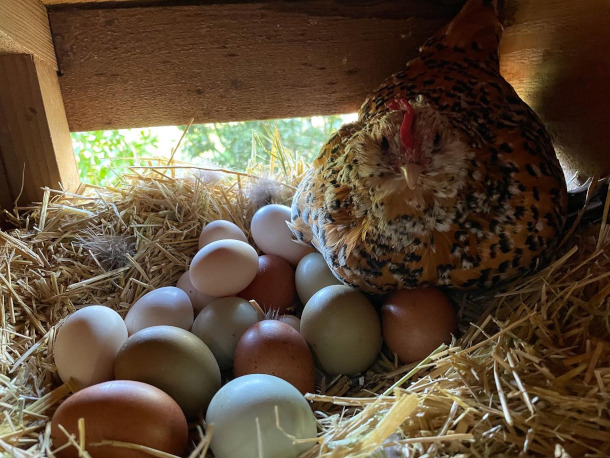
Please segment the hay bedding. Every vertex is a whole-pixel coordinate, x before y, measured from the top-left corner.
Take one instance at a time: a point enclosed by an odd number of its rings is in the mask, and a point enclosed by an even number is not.
[[[372,368],[360,377],[322,378],[318,393],[309,395],[319,422],[320,438],[306,456],[566,456],[610,456],[610,230],[605,224],[576,230],[563,244],[554,263],[536,274],[496,291],[453,296],[459,308],[460,337],[449,346],[442,347],[417,366],[401,366],[384,352]],[[249,235],[249,220],[256,209],[269,201],[287,204],[306,167],[300,162],[288,169],[274,160],[267,166],[255,165],[245,174],[191,168],[154,166],[125,178],[118,188],[89,188],[84,197],[46,190],[42,203],[9,216],[18,229],[0,233],[0,302],[2,326],[0,353],[0,401],[1,405],[0,450],[13,457],[52,456],[48,422],[58,404],[70,394],[70,388],[59,381],[52,359],[52,346],[58,323],[77,308],[90,304],[104,304],[124,315],[134,301],[153,288],[175,284],[196,251],[198,234],[205,223],[220,218],[232,220]],[[208,442],[202,425],[194,425],[191,456],[205,456]],[[271,178],[259,178],[272,170]]]

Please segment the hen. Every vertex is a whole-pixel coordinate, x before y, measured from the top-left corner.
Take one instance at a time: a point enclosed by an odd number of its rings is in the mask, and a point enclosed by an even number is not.
[[[418,56],[369,95],[359,110],[357,121],[343,126],[326,141],[308,173],[297,189],[292,206],[291,228],[297,239],[314,245],[323,255],[334,274],[345,283],[372,293],[382,293],[394,289],[433,285],[468,289],[491,286],[530,271],[547,260],[557,244],[566,216],[566,183],[549,135],[539,119],[499,73],[498,46],[502,30],[493,1],[470,0],[456,17],[422,46]]]

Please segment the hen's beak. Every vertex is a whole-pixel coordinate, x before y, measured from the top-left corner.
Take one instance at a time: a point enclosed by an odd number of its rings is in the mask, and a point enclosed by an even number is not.
[[[422,168],[419,164],[410,163],[400,168],[406,181],[409,189],[414,190],[416,186],[418,178],[421,172]]]

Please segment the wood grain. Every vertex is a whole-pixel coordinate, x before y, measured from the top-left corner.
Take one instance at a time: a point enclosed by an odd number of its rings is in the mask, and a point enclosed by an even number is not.
[[[2,214],[2,210],[5,209],[9,210],[13,208],[13,198],[12,193],[9,186],[7,176],[5,172],[5,164],[3,163],[1,145],[0,146],[0,229],[2,229],[3,218]]]
[[[57,70],[57,64],[46,9],[44,5],[37,0],[0,0],[0,53],[25,53],[35,55]]]
[[[537,113],[551,132],[563,164],[573,172],[580,172],[584,175],[610,174],[609,146],[610,142],[610,130],[607,126],[610,100],[610,3],[606,0],[580,0],[576,2],[569,0],[512,0],[505,3],[510,15],[501,45],[501,71],[520,95]]]
[[[403,67],[407,59],[415,54],[419,45],[458,10],[462,2],[421,2],[411,0],[402,2],[387,1],[346,3],[333,1],[210,4],[164,7],[97,9],[63,9],[49,12],[62,76],[61,84],[71,131],[155,125],[184,124],[192,117],[197,122],[261,119],[350,112],[356,111],[368,91],[394,72]]]
[[[56,71],[44,62],[30,55],[8,54],[0,56],[0,158],[8,187],[10,203],[21,193],[19,204],[27,204],[40,200],[42,195],[41,186],[47,186],[57,189],[61,186],[68,190],[76,191],[80,183],[59,87]],[[2,202],[5,206],[7,201],[6,189],[0,188],[3,192]]]

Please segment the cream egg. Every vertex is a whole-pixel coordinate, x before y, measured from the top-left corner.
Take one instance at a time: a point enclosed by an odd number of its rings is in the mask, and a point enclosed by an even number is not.
[[[270,254],[279,256],[287,260],[295,267],[303,256],[314,251],[313,247],[295,241],[292,233],[287,224],[290,220],[291,211],[288,206],[276,204],[271,204],[260,208],[254,215],[251,222],[251,235],[258,248],[266,254]]]
[[[255,249],[245,242],[227,239],[212,242],[202,248],[194,257],[190,265],[189,274],[192,285],[198,290],[209,296],[220,297],[235,295],[244,289],[256,276],[258,269],[258,255]]]
[[[187,294],[182,289],[171,286],[158,288],[145,294],[135,302],[126,315],[125,321],[130,336],[140,330],[151,326],[164,325],[174,326],[188,330],[191,328],[194,318],[194,313],[192,304]]]
[[[113,379],[113,364],[118,351],[127,339],[128,333],[125,323],[119,314],[108,307],[99,305],[91,305],[72,313],[59,327],[53,346],[53,355],[59,376],[63,382],[71,382],[71,388],[78,389]]]
[[[211,302],[217,299],[216,297],[209,296],[198,290],[193,286],[190,279],[190,275],[188,271],[187,271],[181,275],[176,284],[176,287],[181,289],[189,296],[193,308],[195,316],[206,306]]]
[[[216,220],[207,224],[203,229],[200,235],[198,247],[200,249],[211,242],[226,239],[232,239],[239,240],[247,244],[248,241],[243,231],[235,224],[226,220]]]

